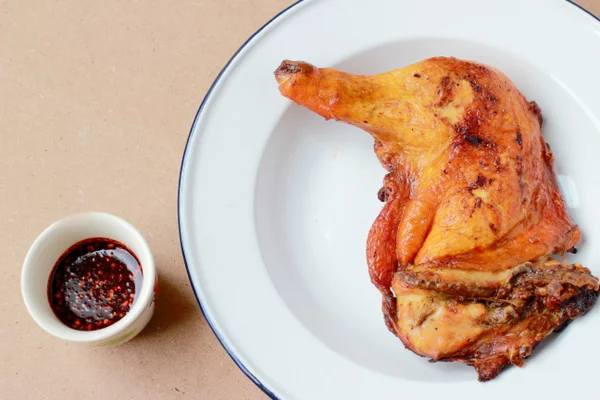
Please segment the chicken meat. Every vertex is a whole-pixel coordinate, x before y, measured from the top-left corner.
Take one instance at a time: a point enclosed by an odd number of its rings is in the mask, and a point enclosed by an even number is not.
[[[396,70],[370,76],[350,74],[333,69],[319,68],[303,62],[284,61],[275,72],[280,92],[286,97],[326,118],[342,121],[368,131],[375,139],[375,153],[388,173],[377,196],[385,203],[368,236],[367,258],[371,280],[383,295],[382,307],[386,325],[411,351],[436,361],[460,361],[476,367],[480,380],[491,380],[505,367],[512,364],[521,366],[536,344],[591,308],[595,303],[599,290],[598,280],[583,265],[567,263],[562,255],[575,249],[581,235],[568,213],[553,170],[553,155],[541,132],[542,116],[537,104],[527,100],[504,74],[489,66],[453,58],[436,57]]]

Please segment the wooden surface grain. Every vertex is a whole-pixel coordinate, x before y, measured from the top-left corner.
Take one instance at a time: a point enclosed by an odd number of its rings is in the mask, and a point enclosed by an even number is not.
[[[3,257],[0,275],[0,399],[169,399],[186,398],[227,399],[257,399],[266,397],[237,368],[219,344],[197,307],[183,264],[177,230],[177,182],[181,156],[193,117],[206,91],[227,60],[250,35],[276,13],[291,4],[290,0],[242,0],[118,1],[0,0],[0,253]],[[27,314],[20,295],[20,269],[25,254],[34,238],[50,223],[73,212],[100,210],[126,217],[144,233],[152,247],[160,277],[160,293],[155,316],[146,330],[137,339],[116,348],[87,348],[62,342],[44,333]],[[579,0],[581,5],[600,16],[600,0]]]

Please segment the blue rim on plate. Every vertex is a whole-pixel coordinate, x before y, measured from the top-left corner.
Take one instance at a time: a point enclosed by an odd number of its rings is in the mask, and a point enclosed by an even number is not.
[[[244,364],[240,361],[230,348],[229,344],[225,340],[220,332],[215,328],[214,324],[207,315],[199,299],[198,294],[190,275],[190,272],[182,239],[181,220],[181,215],[180,211],[181,203],[181,183],[186,164],[186,158],[189,145],[191,139],[197,122],[202,112],[205,105],[212,93],[214,88],[230,65],[238,55],[252,40],[257,35],[277,19],[305,0],[297,0],[297,1],[281,11],[273,17],[247,39],[228,61],[219,73],[207,92],[198,109],[188,135],[181,163],[178,185],[178,196],[177,207],[180,244],[185,266],[191,286],[197,302],[204,317],[222,346],[231,358],[244,374],[271,399],[276,400],[280,400],[270,389],[248,370]],[[575,6],[596,20],[600,21],[600,18],[580,5],[573,2],[573,0],[565,0],[569,3]]]

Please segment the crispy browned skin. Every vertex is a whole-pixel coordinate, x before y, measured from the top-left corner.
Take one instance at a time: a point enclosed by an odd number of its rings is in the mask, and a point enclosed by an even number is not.
[[[383,308],[386,324],[412,351],[436,360],[459,361],[475,366],[481,380],[493,379],[507,364],[521,365],[536,344],[552,332],[591,308],[598,294],[598,281],[586,268],[559,263],[548,256],[563,253],[574,247],[580,239],[580,230],[570,219],[555,178],[552,154],[541,133],[542,114],[535,102],[528,102],[505,75],[487,66],[451,58],[437,57],[401,69],[371,76],[354,75],[331,69],[321,69],[302,62],[284,61],[275,73],[282,94],[328,119],[336,119],[362,128],[375,138],[375,151],[383,166],[389,171],[378,197],[386,203],[368,235],[367,255],[371,279],[383,295]]]

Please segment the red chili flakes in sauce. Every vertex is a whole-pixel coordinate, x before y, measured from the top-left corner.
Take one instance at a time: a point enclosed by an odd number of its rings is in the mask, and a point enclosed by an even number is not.
[[[61,256],[54,267],[48,286],[49,301],[55,315],[65,324],[73,329],[90,331],[108,327],[124,317],[136,299],[141,289],[143,276],[141,265],[136,256],[121,243],[110,239],[102,238],[91,238],[76,243]]]

